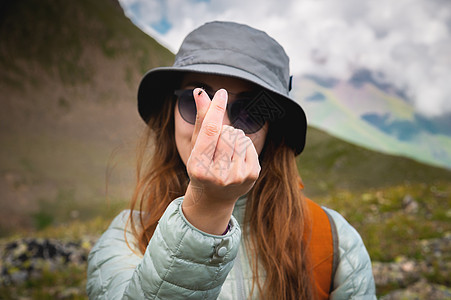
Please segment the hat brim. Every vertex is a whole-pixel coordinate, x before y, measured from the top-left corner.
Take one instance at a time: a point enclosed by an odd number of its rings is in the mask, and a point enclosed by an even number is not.
[[[138,110],[141,117],[146,123],[154,116],[160,113],[163,105],[163,101],[176,89],[180,87],[181,81],[185,73],[199,73],[219,75],[233,77],[248,81],[261,87],[275,99],[280,106],[279,118],[275,121],[278,125],[285,139],[285,143],[295,150],[296,155],[300,154],[303,150],[305,146],[307,123],[305,112],[298,103],[287,95],[282,94],[273,88],[267,83],[256,76],[240,69],[224,65],[214,64],[196,64],[182,67],[163,67],[155,68],[147,72],[142,79],[138,89]]]

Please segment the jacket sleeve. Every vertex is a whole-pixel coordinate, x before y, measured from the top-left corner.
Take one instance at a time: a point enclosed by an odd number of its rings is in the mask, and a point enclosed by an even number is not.
[[[376,299],[374,278],[372,272],[372,267],[370,257],[360,236],[356,230],[337,212],[326,208],[335,221],[337,229],[339,241],[339,263],[335,274],[333,291],[330,296],[331,300],[352,299]]]
[[[237,222],[232,215],[230,223],[230,230],[225,236],[218,236],[205,233],[192,226],[183,215],[181,207],[182,197],[173,201],[168,207],[160,220],[155,232],[143,256],[138,255],[129,248],[124,239],[125,228],[128,212],[123,212],[118,216],[93,248],[88,259],[88,274],[87,291],[90,298],[103,299],[216,299],[227,276],[232,267],[240,244],[241,231]],[[131,246],[134,240],[129,232],[126,238]]]

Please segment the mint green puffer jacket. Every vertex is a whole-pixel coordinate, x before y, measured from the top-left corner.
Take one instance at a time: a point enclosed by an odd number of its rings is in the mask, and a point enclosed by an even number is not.
[[[183,197],[175,200],[169,205],[161,219],[144,255],[138,254],[138,250],[131,251],[125,240],[126,233],[129,245],[133,246],[135,240],[130,231],[126,230],[129,211],[124,211],[117,216],[90,252],[88,260],[88,272],[87,291],[90,299],[247,299],[251,288],[252,276],[245,248],[241,240],[240,222],[243,218],[246,198],[240,198],[236,204],[230,223],[230,230],[225,236],[212,235],[200,231],[187,222],[182,212],[181,205]],[[334,288],[330,299],[375,299],[375,288],[369,256],[359,235],[336,211],[326,209],[335,220],[339,237],[339,251],[340,261],[334,279]],[[254,291],[253,298],[258,299],[258,294]]]

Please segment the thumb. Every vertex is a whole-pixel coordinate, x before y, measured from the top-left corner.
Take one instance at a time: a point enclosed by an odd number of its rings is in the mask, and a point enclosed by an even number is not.
[[[193,94],[195,101],[197,112],[196,116],[195,125],[191,141],[192,141],[192,145],[193,147],[197,139],[197,137],[202,126],[203,121],[211,103],[211,100],[208,95],[204,90],[200,88],[197,88],[193,90]]]

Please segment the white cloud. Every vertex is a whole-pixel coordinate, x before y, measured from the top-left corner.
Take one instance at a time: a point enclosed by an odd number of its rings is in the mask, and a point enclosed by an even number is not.
[[[176,52],[186,34],[207,21],[218,20],[226,20],[244,23],[265,31],[282,44],[290,57],[292,74],[311,74],[348,79],[356,69],[364,68],[383,73],[385,80],[404,90],[420,113],[429,116],[439,115],[445,112],[451,112],[451,0],[385,0],[373,1],[351,0],[276,0],[263,2],[256,0],[245,1],[237,0],[186,1],[182,0],[120,0],[128,16],[144,30],[168,47],[171,51]],[[164,14],[172,26],[164,36],[151,28],[150,24],[157,22]]]

